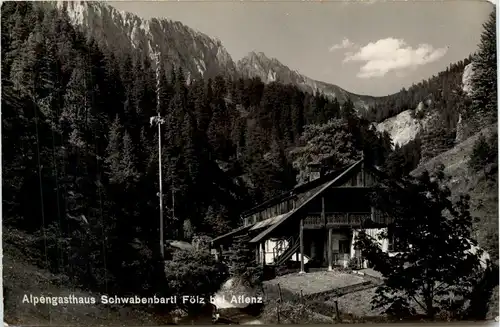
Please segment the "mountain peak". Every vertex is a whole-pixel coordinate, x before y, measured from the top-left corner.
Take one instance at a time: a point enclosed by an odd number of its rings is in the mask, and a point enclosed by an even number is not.
[[[245,77],[250,78],[259,77],[264,83],[268,83],[278,81],[282,83],[296,85],[304,91],[313,94],[319,91],[328,97],[333,98],[337,98],[340,102],[344,102],[349,97],[354,102],[357,108],[366,108],[366,103],[358,96],[350,93],[335,85],[315,80],[301,74],[297,71],[291,69],[275,58],[269,58],[265,53],[253,51],[237,62],[237,70]]]
[[[119,53],[128,53],[130,48],[143,53],[154,60],[156,52],[159,52],[161,60],[167,63],[166,68],[175,67],[182,67],[186,74],[194,78],[213,77],[218,74],[233,76],[237,73],[235,63],[219,39],[210,37],[189,27],[178,21],[162,18],[143,19],[132,13],[121,11],[104,2],[76,1],[72,2],[64,1],[56,1],[55,5],[57,9],[67,13],[72,24],[81,30],[88,36],[93,37],[100,44],[110,46]]]
[[[281,63],[275,58],[268,57],[264,52],[259,52],[251,51],[244,57],[239,61],[244,62],[249,62],[247,61],[254,62],[258,62],[262,64],[267,65],[271,63],[272,63],[276,64],[274,65],[285,66]]]
[[[366,107],[361,97],[351,94],[335,85],[314,80],[291,69],[275,58],[268,57],[264,52],[258,51],[250,52],[236,64],[219,39],[210,37],[179,22],[164,18],[143,19],[132,13],[121,11],[103,2],[74,1],[76,2],[59,1],[54,4],[58,9],[67,13],[71,22],[89,36],[94,38],[99,44],[112,47],[118,54],[129,53],[131,48],[144,54],[154,60],[158,52],[162,61],[168,63],[165,68],[176,67],[182,67],[186,74],[193,79],[213,77],[221,74],[228,77],[241,76],[249,78],[258,77],[265,83],[278,82],[294,85],[306,92],[313,93],[320,92],[331,98],[336,98],[343,103],[350,96],[357,107]]]

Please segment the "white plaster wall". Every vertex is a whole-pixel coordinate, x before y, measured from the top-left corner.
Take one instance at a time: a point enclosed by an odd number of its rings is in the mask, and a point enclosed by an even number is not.
[[[382,232],[386,232],[388,228],[383,228],[379,229],[364,229],[367,235],[368,235],[374,238],[383,252],[388,252],[389,240],[386,238],[379,240],[379,236]],[[352,259],[355,255],[355,250],[354,246],[356,239],[357,235],[358,235],[360,230],[353,230],[353,236],[351,244],[351,257]],[[363,262],[363,268],[367,268],[368,267],[368,263],[365,259]]]
[[[387,228],[382,228],[380,229],[364,229],[365,233],[370,236],[374,238],[383,252],[388,252],[389,241],[386,237],[381,240],[378,239],[379,235],[384,232],[387,232]],[[358,235],[360,230],[353,230],[353,235],[351,245],[351,259],[355,254],[355,250],[354,246],[356,239],[357,235]]]
[[[278,242],[278,240],[273,240],[271,239],[266,241],[264,245],[265,247],[265,262],[266,264],[270,264],[274,263],[273,249],[275,248]],[[292,261],[296,261],[300,261],[300,252],[298,252],[292,256],[290,260]],[[304,255],[304,264],[308,263],[309,258],[308,257]],[[284,242],[285,248],[288,248],[289,244],[286,240]],[[298,260],[297,259],[297,253],[298,255]]]

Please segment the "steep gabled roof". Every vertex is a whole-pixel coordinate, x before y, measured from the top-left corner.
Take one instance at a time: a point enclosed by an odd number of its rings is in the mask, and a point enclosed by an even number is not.
[[[291,217],[308,203],[319,195],[325,190],[330,187],[342,180],[342,178],[349,174],[362,164],[364,160],[362,159],[345,169],[332,180],[326,183],[320,185],[307,191],[301,199],[302,200],[299,204],[298,202],[296,208],[292,211],[283,219],[276,223],[272,225],[252,239],[250,242],[255,243],[259,242],[275,229],[286,221],[290,219]]]
[[[248,215],[264,210],[284,199],[292,197],[295,199],[295,209],[283,214],[236,229],[226,234],[217,237],[212,240],[212,244],[221,243],[224,239],[231,238],[239,234],[255,231],[266,228],[249,242],[256,243],[261,241],[273,231],[285,222],[290,220],[300,210],[312,200],[318,196],[330,187],[340,186],[347,181],[345,180],[350,178],[365,161],[364,158],[354,163],[336,171],[327,174],[319,179],[303,184],[297,186],[291,191],[267,201],[247,212]],[[387,177],[380,169],[369,164],[365,164],[364,169],[371,172],[377,177],[383,179]]]
[[[221,240],[230,236],[233,236],[243,232],[245,232],[253,226],[254,225],[249,225],[247,226],[239,227],[239,228],[232,230],[232,231],[212,239],[212,244],[217,242]]]
[[[318,179],[311,181],[295,186],[292,190],[285,192],[266,201],[261,203],[254,207],[242,213],[241,217],[246,217],[266,209],[285,200],[289,198],[296,198],[296,204],[298,205],[306,199],[313,193],[327,183],[338,176],[353,164],[350,164],[339,169],[326,174]]]

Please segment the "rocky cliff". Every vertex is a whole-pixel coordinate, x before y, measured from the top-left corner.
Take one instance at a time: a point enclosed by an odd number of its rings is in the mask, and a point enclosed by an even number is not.
[[[134,14],[118,10],[103,2],[76,1],[72,2],[64,1],[46,2],[45,6],[54,6],[68,15],[72,23],[89,36],[94,37],[99,44],[103,44],[112,49],[118,54],[127,53],[134,49],[144,53],[155,60],[155,55],[159,54],[167,70],[172,66],[182,68],[190,78],[196,79],[213,77],[217,75],[223,75],[234,78],[243,77],[259,77],[266,83],[277,81],[287,84],[293,84],[307,92],[314,93],[318,91],[332,98],[335,97],[341,102],[345,101],[349,96],[357,108],[365,108],[377,97],[363,96],[353,94],[335,85],[314,80],[295,71],[282,64],[276,59],[270,59],[262,52],[252,52],[236,64],[224,47],[221,41],[194,30],[179,22],[166,19],[143,19]]]
[[[212,77],[218,74],[235,75],[236,67],[231,57],[222,44],[221,41],[194,30],[179,22],[166,19],[143,19],[131,13],[119,11],[103,2],[77,1],[72,2],[66,1],[60,1],[53,3],[56,7],[67,14],[73,24],[82,30],[89,36],[94,37],[98,43],[105,44],[118,53],[126,53],[133,49],[142,51],[153,59],[157,52],[164,62],[167,69],[171,66],[182,67],[187,74],[193,78]]]

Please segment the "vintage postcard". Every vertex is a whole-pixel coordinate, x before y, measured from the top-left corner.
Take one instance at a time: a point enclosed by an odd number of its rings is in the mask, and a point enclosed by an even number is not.
[[[499,314],[498,134],[496,1],[246,1],[179,1],[4,1],[1,7],[2,256],[3,318],[4,326],[140,326],[230,324],[320,324],[496,322]]]

